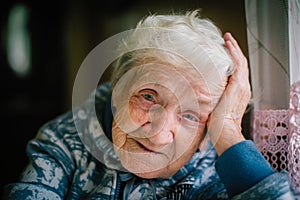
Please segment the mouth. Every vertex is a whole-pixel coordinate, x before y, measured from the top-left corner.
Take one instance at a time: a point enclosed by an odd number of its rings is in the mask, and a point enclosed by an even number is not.
[[[144,152],[155,153],[159,153],[157,152],[156,152],[148,148],[141,143],[137,141],[136,142],[139,146]]]

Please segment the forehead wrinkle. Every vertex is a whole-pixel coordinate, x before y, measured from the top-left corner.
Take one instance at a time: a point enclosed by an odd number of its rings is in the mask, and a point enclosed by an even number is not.
[[[206,102],[210,102],[211,100],[211,95],[210,91],[207,91],[207,88],[203,85],[198,85],[196,86],[197,87],[193,86],[193,91],[196,99],[198,99],[200,101]]]
[[[206,93],[202,93],[198,92],[200,93],[195,94],[196,99],[198,99],[198,102],[202,104],[207,104],[211,103],[212,100],[211,95],[205,94]]]
[[[198,86],[194,89],[194,93],[195,97],[197,100],[198,105],[201,110],[210,111],[213,109],[212,103],[213,101],[211,93],[208,91],[204,89],[207,88],[203,86],[205,85],[196,85]]]

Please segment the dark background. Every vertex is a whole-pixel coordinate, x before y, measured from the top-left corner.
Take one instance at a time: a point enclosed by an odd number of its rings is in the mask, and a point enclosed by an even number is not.
[[[27,141],[34,137],[40,127],[49,120],[65,112],[71,108],[71,99],[73,82],[80,64],[91,50],[104,40],[113,35],[134,27],[137,21],[149,13],[165,14],[173,11],[177,12],[202,8],[202,16],[212,19],[223,32],[229,31],[235,36],[246,56],[248,56],[244,7],[244,0],[154,0],[150,1],[120,0],[111,0],[59,1],[38,1],[34,2],[28,1],[2,0],[0,4],[0,101],[1,109],[0,113],[1,137],[1,174],[0,183],[1,195],[4,184],[16,181],[27,162],[25,148]],[[26,26],[31,42],[31,69],[27,77],[20,77],[12,70],[7,58],[7,35],[8,17],[11,10],[16,4],[21,4],[27,7],[29,15],[28,22]],[[245,117],[245,123],[247,124],[249,118]]]

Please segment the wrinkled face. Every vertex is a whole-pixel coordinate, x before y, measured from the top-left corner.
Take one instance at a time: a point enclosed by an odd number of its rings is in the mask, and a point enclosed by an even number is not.
[[[137,67],[126,73],[118,82],[114,88],[113,93],[113,105],[116,109],[114,117],[112,134],[115,150],[120,159],[123,166],[129,171],[143,178],[162,178],[171,176],[187,163],[195,152],[204,136],[204,131],[207,119],[213,108],[209,92],[201,76],[191,69],[183,68],[178,68],[157,64],[151,64]]]

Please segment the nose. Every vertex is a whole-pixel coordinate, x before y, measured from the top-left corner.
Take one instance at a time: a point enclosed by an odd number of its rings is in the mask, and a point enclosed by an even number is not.
[[[146,124],[146,128],[147,136],[151,143],[158,146],[165,145],[173,142],[177,123],[176,122],[176,115],[175,110],[171,107],[167,108],[169,107],[164,108],[164,107],[158,104],[152,106],[148,113],[149,115],[149,122],[151,123]]]

